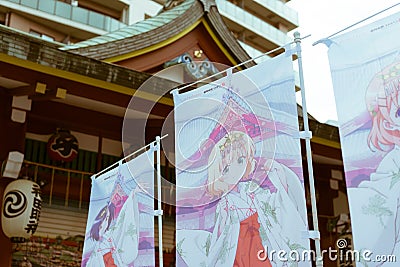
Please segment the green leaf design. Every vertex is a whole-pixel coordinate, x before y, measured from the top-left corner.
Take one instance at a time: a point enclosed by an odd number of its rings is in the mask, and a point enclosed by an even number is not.
[[[298,250],[296,251],[300,250],[304,250],[307,249],[300,244],[295,243],[289,244],[289,240],[288,243],[287,243],[289,248],[291,249],[289,250]]]
[[[371,215],[379,218],[380,222],[382,226],[385,226],[383,219],[384,216],[391,216],[393,215],[392,211],[389,210],[389,208],[385,207],[386,201],[386,199],[379,195],[375,195],[371,197],[370,196],[368,205],[363,205],[362,208],[362,213],[366,215]]]
[[[220,251],[218,255],[218,258],[221,262],[223,264],[225,263],[228,252],[234,248],[234,246],[230,247],[224,246]]]
[[[219,252],[218,256],[219,262],[220,260],[222,264],[224,264],[229,251],[233,249],[236,246],[234,245],[230,247],[226,246],[224,246]],[[225,228],[223,233],[224,237],[224,244],[228,244],[228,240],[227,239],[229,235],[229,232],[227,228]]]
[[[397,173],[393,172],[392,173],[391,178],[390,189],[392,189],[400,180],[400,168]]]
[[[261,202],[263,205],[263,210],[264,214],[268,217],[272,217],[275,223],[278,223],[276,212],[277,211],[273,208],[272,207],[268,202]],[[269,225],[270,227],[271,225],[268,221]]]
[[[184,243],[185,238],[184,238],[178,242],[176,246],[176,247],[177,252],[181,255],[182,259],[184,257],[184,253],[182,247],[183,241]]]
[[[285,242],[291,251],[297,251],[300,258],[302,256],[301,251],[306,250],[306,248],[300,244],[296,243],[291,243],[289,239],[288,238]],[[288,259],[288,263],[290,267],[296,267],[298,266],[298,262],[296,260],[289,257]]]
[[[205,245],[202,247],[205,248],[206,254],[208,257],[210,247],[211,245],[211,236],[210,234],[207,238]]]
[[[126,234],[132,237],[136,236],[137,234],[137,230],[136,226],[132,223],[130,223],[126,232]]]

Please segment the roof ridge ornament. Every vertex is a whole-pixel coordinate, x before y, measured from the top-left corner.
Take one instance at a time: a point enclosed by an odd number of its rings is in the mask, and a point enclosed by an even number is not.
[[[211,7],[212,6],[216,6],[216,4],[215,0],[198,0],[203,4],[204,10],[205,12],[209,12]]]

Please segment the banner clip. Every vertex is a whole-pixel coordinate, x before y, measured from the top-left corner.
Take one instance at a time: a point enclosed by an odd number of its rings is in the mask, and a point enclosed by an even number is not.
[[[294,136],[294,138],[307,139],[311,139],[312,137],[312,132],[310,131],[300,131],[297,136]]]
[[[154,210],[154,216],[162,216],[163,214],[163,210]]]
[[[320,239],[320,232],[318,231],[312,230],[308,230],[310,231],[302,231],[302,238],[305,239],[314,239],[312,240]]]

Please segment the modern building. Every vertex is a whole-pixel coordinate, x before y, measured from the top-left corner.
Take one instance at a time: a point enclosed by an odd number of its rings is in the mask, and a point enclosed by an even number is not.
[[[283,46],[291,41],[291,37],[287,35],[288,32],[298,27],[298,19],[297,12],[291,8],[286,4],[287,0],[215,0],[216,4],[223,19],[228,28],[232,32],[239,42],[252,57],[268,52],[278,47]],[[152,14],[150,8],[155,5],[151,3],[162,3],[166,1],[154,0],[146,0],[143,5],[148,7],[148,9],[143,9],[141,15],[148,16]],[[178,1],[167,1],[172,3]],[[135,12],[140,12],[140,9]]]
[[[183,1],[176,0],[111,0],[107,1],[95,0],[50,0],[46,1],[36,0],[29,1],[21,0],[2,0],[0,4],[0,22],[4,25],[23,31],[42,38],[66,44],[74,43],[107,33],[156,15],[165,7],[173,7]],[[286,34],[298,26],[297,12],[286,5],[287,0],[215,0],[224,22],[249,55],[253,57],[289,43],[292,38]]]
[[[90,175],[103,169],[120,159],[124,153],[151,141],[158,135],[165,119],[174,107],[168,90],[188,81],[203,78],[227,67],[243,63],[242,69],[256,65],[246,48],[250,46],[264,53],[285,44],[292,39],[284,33],[297,26],[297,15],[280,1],[232,1],[192,0],[180,1],[106,0],[55,1],[51,0],[0,0],[0,43],[0,126],[0,160],[3,165],[11,161],[10,152],[16,151],[23,154],[22,168],[16,170],[18,176],[33,179],[43,187],[43,207],[39,225],[30,245],[38,247],[58,246],[57,256],[66,247],[74,247],[70,266],[79,265],[82,240],[85,230],[90,188]],[[331,237],[336,233],[326,231],[327,222],[338,214],[347,212],[340,146],[337,128],[317,122],[311,118],[310,126],[313,133],[312,146],[319,197],[320,227],[324,237]],[[70,161],[58,161],[51,157],[46,144],[61,130],[69,131],[79,142],[76,158]],[[0,266],[11,266],[12,256],[18,259],[28,256],[27,252],[0,233]],[[145,132],[134,132],[128,146],[123,141],[121,135],[125,112],[134,95],[135,104],[130,119],[139,124],[146,120]],[[173,249],[174,207],[164,206],[165,214],[165,260],[170,261],[172,256],[168,253]],[[173,181],[174,171],[168,160],[164,160],[162,169],[165,177]],[[182,69],[173,73],[166,71],[160,76],[152,75],[178,63],[184,63]],[[0,195],[13,179],[0,177]],[[54,260],[54,267],[59,263],[43,251],[40,259],[46,262]],[[327,238],[323,246],[329,246],[331,241]],[[302,118],[299,112],[300,129],[302,127]],[[170,194],[167,187],[164,195]],[[260,29],[268,29],[262,34]]]
[[[298,16],[296,11],[285,4],[290,1],[284,0],[214,0],[224,21],[224,22],[240,44],[250,56],[254,58],[262,54],[273,50],[290,42],[292,38],[286,33],[298,27]],[[143,1],[132,1],[133,7],[130,19],[134,22],[153,16],[166,4],[170,6],[175,5],[182,1],[154,0],[145,0]],[[273,51],[270,56],[277,55]],[[260,61],[266,58],[261,58],[256,61]]]

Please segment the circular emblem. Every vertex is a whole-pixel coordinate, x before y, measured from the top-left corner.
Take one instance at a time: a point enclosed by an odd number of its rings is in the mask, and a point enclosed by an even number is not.
[[[27,199],[24,193],[18,190],[13,190],[11,191],[10,191],[5,195],[4,202],[3,216],[7,218],[14,218],[20,215],[26,210],[27,204]]]
[[[77,157],[79,148],[78,140],[67,130],[58,130],[55,134],[51,136],[48,142],[47,147],[50,158],[54,160],[59,161],[70,162]]]

